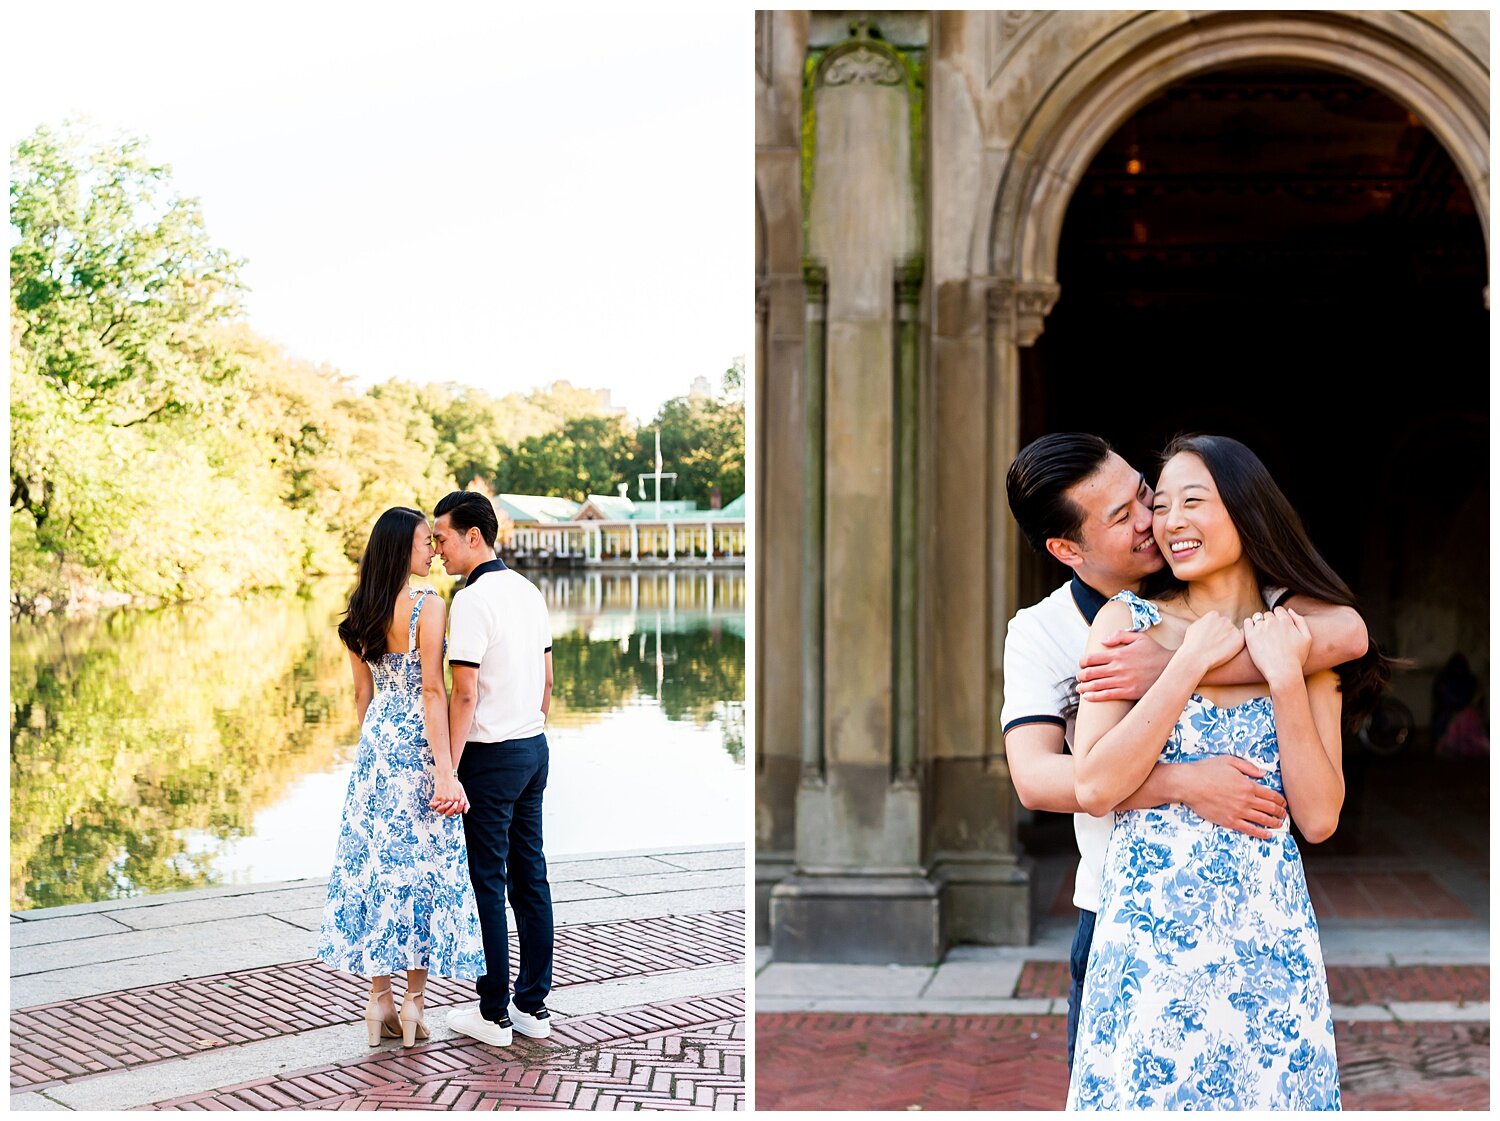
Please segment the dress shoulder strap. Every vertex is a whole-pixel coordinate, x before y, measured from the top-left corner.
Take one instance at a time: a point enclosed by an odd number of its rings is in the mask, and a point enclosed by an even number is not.
[[[1155,604],[1143,599],[1130,590],[1124,590],[1112,597],[1111,602],[1122,602],[1129,607],[1131,614],[1131,630],[1140,632],[1160,623],[1162,616]]]
[[[416,630],[421,611],[426,598],[433,590],[429,588],[422,588],[412,592],[416,601],[413,607],[409,623],[409,639],[408,654],[416,652]]]

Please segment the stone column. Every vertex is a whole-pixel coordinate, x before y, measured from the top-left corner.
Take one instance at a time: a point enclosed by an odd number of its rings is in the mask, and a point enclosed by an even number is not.
[[[897,270],[895,294],[898,330],[895,407],[896,429],[895,541],[896,545],[896,648],[893,680],[895,719],[895,776],[898,782],[915,781],[918,763],[917,690],[918,498],[919,487],[917,449],[919,414],[919,308],[922,286],[921,261],[906,264]]]
[[[676,544],[675,523],[668,522],[668,559],[669,563],[675,563],[676,555]]]
[[[822,509],[805,509],[804,596],[812,583],[824,600],[803,624],[822,641],[802,650],[809,663],[821,647],[819,689],[804,680],[803,772],[797,799],[795,873],[771,889],[772,956],[781,961],[933,962],[944,949],[938,886],[927,874],[923,843],[923,792],[915,738],[900,739],[896,679],[912,646],[902,626],[914,600],[897,598],[903,557],[911,577],[913,531],[902,549],[900,512],[912,510],[897,485],[916,486],[912,472],[901,472],[915,429],[902,430],[902,412],[916,407],[897,387],[914,384],[916,361],[906,366],[898,340],[897,271],[922,255],[923,203],[922,97],[927,17],[877,14],[878,32],[844,14],[813,13],[804,90],[804,211],[809,262],[826,276],[824,383],[817,393],[812,288],[817,275],[810,269],[806,400],[811,403],[802,430],[810,463],[804,479],[821,479]],[[814,729],[809,714],[822,708]]]
[[[630,534],[631,556],[632,563],[638,562],[639,558],[639,528],[637,524],[633,522],[629,524]]]
[[[823,781],[824,565],[825,377],[827,275],[824,267],[809,261],[803,271],[807,295],[806,309],[805,358],[806,380],[803,433],[806,445],[803,480],[803,542],[800,588],[802,615],[802,668],[801,773],[803,785]]]
[[[758,592],[753,603],[755,634],[755,936],[758,943],[769,942],[769,891],[794,870],[797,802],[802,763],[802,617],[800,572],[803,552],[803,491],[806,450],[803,432],[806,296],[803,273],[802,138],[801,97],[811,15],[805,11],[758,11],[754,82],[756,105],[755,209],[758,284],[756,311],[759,328],[754,391],[757,407],[755,485],[751,494],[756,524],[762,527],[754,559]],[[714,523],[704,524],[709,563],[714,565]],[[716,581],[716,598],[726,589]]]

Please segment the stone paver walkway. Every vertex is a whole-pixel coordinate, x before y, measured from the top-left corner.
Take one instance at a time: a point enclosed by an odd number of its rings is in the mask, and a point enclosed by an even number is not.
[[[397,1039],[369,1049],[360,1021],[367,983],[310,960],[325,886],[319,881],[232,888],[19,913],[12,916],[11,1109],[268,1109],[743,1108],[745,1100],[744,848],[711,847],[554,860],[551,867],[557,926],[553,1038],[495,1049],[446,1030],[446,1009],[474,1001],[472,985],[438,978],[428,981],[430,1041],[405,1050]]]

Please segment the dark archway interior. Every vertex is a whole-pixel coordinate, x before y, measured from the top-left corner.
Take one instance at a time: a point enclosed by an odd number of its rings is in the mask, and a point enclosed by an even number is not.
[[[1163,442],[1182,429],[1231,434],[1256,450],[1301,513],[1315,542],[1355,591],[1381,644],[1416,663],[1397,686],[1421,722],[1427,720],[1432,673],[1454,652],[1463,652],[1483,681],[1488,677],[1488,350],[1484,245],[1474,203],[1453,161],[1418,119],[1387,96],[1351,78],[1318,70],[1262,67],[1210,73],[1172,86],[1142,108],[1101,148],[1074,195],[1062,232],[1057,274],[1062,294],[1036,347],[1023,352],[1023,443],[1048,430],[1098,431],[1151,476]],[[1061,574],[1036,563],[1027,590],[1044,592]]]
[[[1372,632],[1388,652],[1410,660],[1393,685],[1420,727],[1401,759],[1377,759],[1347,737],[1345,825],[1321,853],[1432,855],[1441,863],[1484,843],[1487,760],[1434,759],[1429,734],[1435,672],[1455,653],[1463,653],[1481,683],[1478,700],[1488,712],[1488,323],[1484,242],[1472,197],[1450,157],[1417,117],[1382,93],[1343,75],[1301,68],[1262,66],[1210,73],[1172,86],[1139,110],[1101,149],[1075,192],[1063,227],[1058,266],[1061,296],[1036,347],[1022,351],[1022,444],[1049,430],[1097,431],[1154,479],[1157,451],[1179,430],[1233,435],[1256,450],[1305,520],[1314,541],[1359,597]],[[1021,569],[1027,603],[1061,582],[1062,568],[1029,555]]]

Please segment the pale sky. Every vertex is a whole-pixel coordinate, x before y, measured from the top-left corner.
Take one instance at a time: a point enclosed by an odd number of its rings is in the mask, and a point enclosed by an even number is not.
[[[301,357],[333,365],[365,385],[392,377],[471,384],[499,395],[559,380],[612,390],[614,402],[642,421],[701,374],[715,384],[734,356],[748,354],[752,324],[752,12],[700,9],[652,14],[636,8],[593,10],[547,6],[517,13],[500,4],[179,3],[61,1],[7,6],[0,32],[7,45],[0,83],[7,146],[37,126],[81,114],[106,130],[145,136],[153,156],[171,165],[179,192],[200,197],[211,240],[243,259],[251,326]]]

